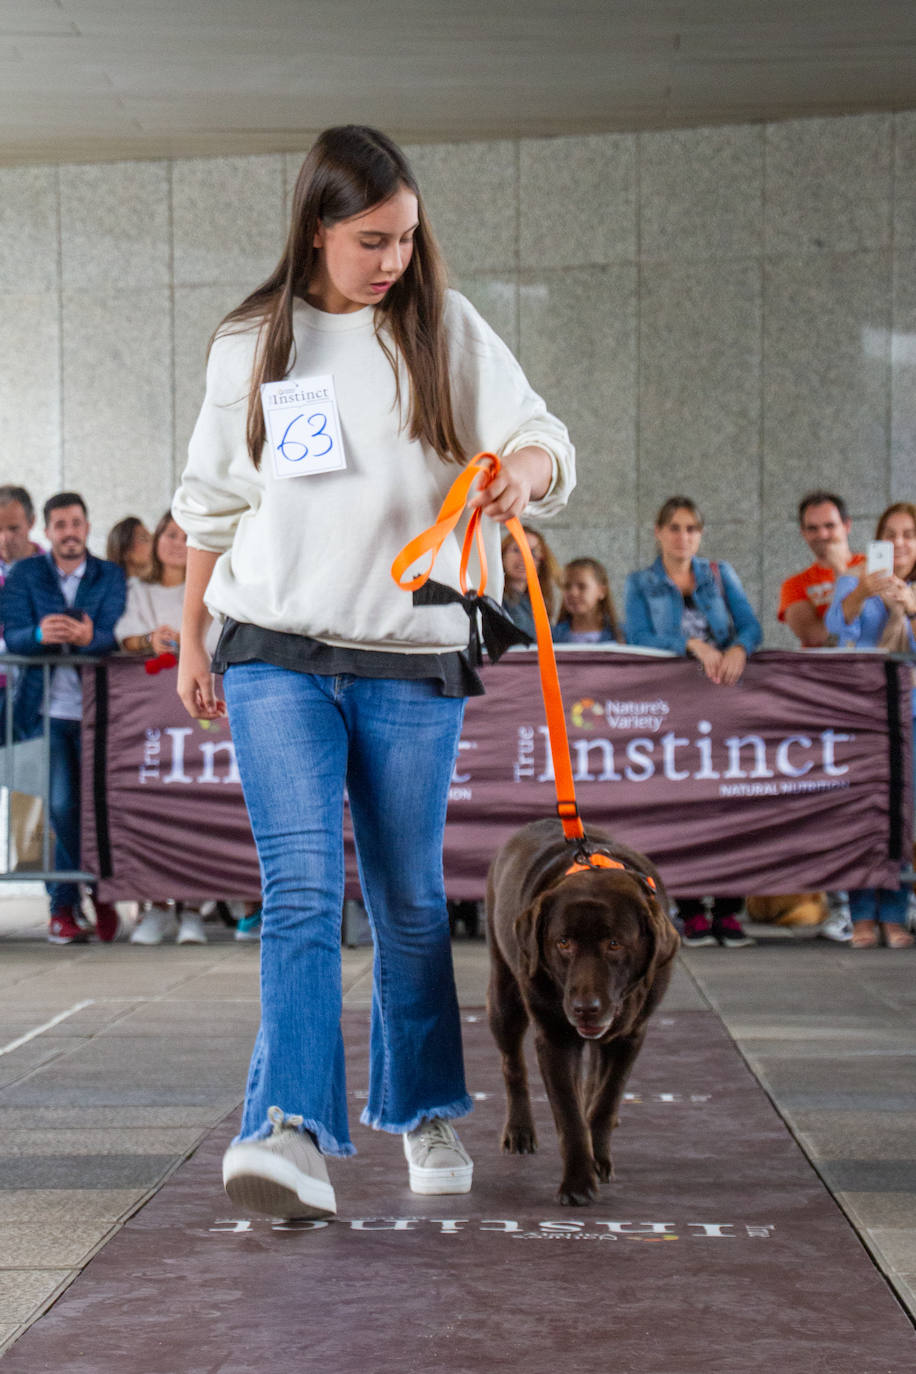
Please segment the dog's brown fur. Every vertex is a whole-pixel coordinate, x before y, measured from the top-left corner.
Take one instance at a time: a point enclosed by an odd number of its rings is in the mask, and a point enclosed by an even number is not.
[[[773,896],[749,896],[746,900],[747,915],[753,922],[774,924],[780,926],[808,926],[821,924],[830,914],[824,892],[808,892]]]
[[[502,1141],[505,1153],[533,1153],[537,1147],[522,1044],[529,1020],[534,1021],[537,1056],[558,1134],[564,1170],[557,1197],[568,1205],[587,1205],[597,1196],[599,1184],[613,1177],[610,1140],[628,1075],[642,1045],[648,1020],[667,988],[679,939],[668,917],[668,903],[659,875],[648,859],[596,830],[588,830],[588,840],[627,865],[627,869],[595,869],[564,877],[574,855],[557,821],[543,820],[529,824],[514,835],[494,859],[488,878],[487,902],[491,963],[488,1003],[490,1027],[501,1052],[508,1110]],[[656,885],[654,893],[638,874],[651,875]]]

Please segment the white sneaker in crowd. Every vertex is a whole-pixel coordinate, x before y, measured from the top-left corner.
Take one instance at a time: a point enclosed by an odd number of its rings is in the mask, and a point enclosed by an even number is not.
[[[180,926],[177,938],[177,944],[195,944],[202,945],[207,943],[207,938],[204,928],[202,916],[199,912],[191,910],[182,911],[180,919]]]
[[[176,934],[178,927],[174,913],[170,908],[153,904],[144,914],[130,936],[130,943],[142,945],[159,945],[166,936],[170,937]]]
[[[838,943],[847,943],[853,938],[852,922],[848,898],[844,891],[827,893],[829,913],[817,932],[818,936]]]
[[[404,1151],[409,1165],[409,1177],[411,1192],[428,1195],[468,1193],[471,1187],[473,1164],[452,1126],[443,1118],[426,1119],[414,1130],[403,1134]]]
[[[336,1200],[323,1157],[310,1134],[299,1129],[303,1123],[302,1116],[286,1116],[278,1106],[267,1110],[274,1132],[265,1139],[240,1142],[230,1145],[223,1158],[223,1183],[231,1200],[247,1210],[277,1218],[320,1218],[336,1215]]]

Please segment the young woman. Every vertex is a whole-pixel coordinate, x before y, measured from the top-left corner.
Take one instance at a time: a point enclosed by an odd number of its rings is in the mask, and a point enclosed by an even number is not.
[[[512,535],[506,535],[501,546],[504,585],[502,603],[503,608],[512,621],[535,641],[536,634],[524,560]],[[547,542],[540,533],[524,524],[525,533],[538,574],[538,579],[548,616],[552,621],[560,578],[559,565]]]
[[[762,643],[761,627],[735,572],[727,562],[714,563],[699,556],[704,521],[697,505],[687,497],[675,496],[666,501],[657,514],[654,531],[660,554],[649,568],[629,574],[626,581],[625,636],[627,643],[662,649],[696,658],[709,681],[721,686],[734,686],[741,678],[749,655]],[[737,916],[744,902],[740,896],[719,896],[712,899],[712,922],[705,911],[706,898],[678,898],[678,908],[684,924],[683,939],[687,946],[719,945],[737,947],[754,943],[744,932]]]
[[[106,558],[121,567],[127,577],[145,577],[150,570],[153,542],[152,536],[138,516],[128,516],[116,523],[109,532],[106,547]]]
[[[187,560],[187,543],[185,533],[176,523],[170,512],[166,512],[158,522],[151,541],[152,560],[145,575],[133,577],[129,580],[126,609],[114,630],[121,649],[148,655],[158,655],[170,651],[177,653],[179,645]]]
[[[564,569],[562,582],[563,594],[563,611],[553,631],[554,642],[558,644],[619,642],[620,634],[607,572],[601,561],[588,557],[573,559]]]
[[[836,583],[833,601],[824,620],[839,646],[916,651],[916,505],[898,501],[887,508],[879,518],[874,538],[894,543],[893,572],[840,576]],[[891,949],[910,948],[915,940],[905,927],[910,888],[903,886],[897,889],[862,889],[848,893],[853,924],[852,947],[871,948],[882,942]],[[916,715],[916,688],[913,690],[913,710]],[[916,740],[914,736],[914,770],[916,774]]]
[[[361,882],[375,943],[369,1094],[363,1123],[402,1136],[412,1189],[425,1194],[468,1190],[473,1166],[450,1123],[468,1110],[440,855],[447,797],[466,695],[481,689],[464,657],[469,625],[461,605],[417,609],[390,577],[391,562],[406,540],[430,525],[459,465],[483,448],[499,452],[503,468],[488,485],[478,480],[469,503],[483,512],[490,566],[499,569],[498,524],[530,507],[540,517],[561,508],[573,483],[573,454],[564,425],[549,415],[506,348],[462,296],[444,290],[442,265],[411,168],[397,145],[373,129],[348,125],[322,133],[303,165],[295,190],[287,245],[276,271],[218,328],[209,357],[206,395],[173,511],[188,535],[189,553],[178,690],[192,715],[211,719],[220,713],[203,638],[210,611],[226,622],[212,667],[220,672],[263,878],[262,1016],[248,1081],[241,1133],[224,1156],[223,1181],[235,1202],[275,1216],[322,1216],[336,1209],[324,1157],[351,1155],[341,1032],[340,916],[343,897],[342,808],[346,785],[356,841]],[[300,414],[268,444],[260,386],[283,379],[285,395],[306,398]],[[440,555],[435,577],[457,584],[459,542],[451,538]],[[297,474],[315,456],[317,472]]]

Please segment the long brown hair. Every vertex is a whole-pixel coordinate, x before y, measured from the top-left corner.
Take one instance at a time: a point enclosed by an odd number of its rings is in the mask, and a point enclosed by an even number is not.
[[[701,512],[697,505],[688,496],[676,495],[665,501],[658,511],[655,520],[655,528],[663,528],[671,522],[678,510],[683,509],[687,510],[695,521],[702,532],[704,525],[704,520]]]
[[[536,539],[541,546],[541,557],[538,566],[538,579],[549,619],[553,619],[561,575],[559,563],[542,533],[527,523],[521,526],[526,534]],[[503,538],[501,545],[502,555],[509,549],[517,547],[514,537],[507,533]]]
[[[150,584],[161,584],[164,576],[164,568],[158,553],[158,543],[161,536],[172,522],[178,525],[169,509],[159,519],[152,536],[152,551],[150,571],[143,577],[143,581]]]
[[[422,203],[416,179],[403,152],[386,135],[368,126],[349,125],[329,128],[320,135],[304,161],[294,189],[290,226],[285,249],[273,274],[224,319],[213,336],[259,321],[260,327],[248,403],[246,433],[248,452],[258,468],[266,435],[259,390],[262,383],[285,379],[293,364],[293,307],[296,296],[305,296],[316,265],[315,235],[320,222],[326,227],[369,211],[405,187],[418,199],[418,224],[408,267],[375,309],[376,337],[394,369],[398,407],[402,401],[397,362],[403,357],[410,383],[407,423],[410,439],[423,441],[445,461],[462,462],[466,456],[456,431],[450,394],[447,345],[443,324],[445,285],[444,263]],[[386,324],[390,330],[393,349],[380,332]]]
[[[143,521],[137,516],[127,516],[115,524],[108,533],[106,545],[106,559],[115,563],[126,573],[128,569],[128,565],[131,548],[134,537],[138,528],[142,527]]]
[[[875,535],[876,541],[885,538],[882,532],[887,519],[894,514],[905,514],[911,519],[916,527],[916,504],[905,502],[898,502],[892,504],[884,510],[878,519]],[[903,580],[907,582],[916,581],[916,559]]]

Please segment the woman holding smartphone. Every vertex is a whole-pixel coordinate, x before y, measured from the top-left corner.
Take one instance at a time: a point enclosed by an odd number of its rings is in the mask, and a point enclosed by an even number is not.
[[[445,290],[443,265],[409,163],[391,139],[369,127],[345,126],[321,134],[298,175],[286,248],[274,273],[221,323],[211,344],[205,399],[173,511],[190,544],[178,692],[192,716],[212,718],[221,712],[203,639],[211,611],[225,621],[211,669],[221,671],[242,781],[262,869],[261,1024],[251,1062],[241,1132],[224,1157],[223,1180],[236,1203],[276,1216],[325,1216],[336,1209],[324,1157],[351,1155],[341,1032],[340,916],[343,898],[343,797],[347,788],[363,891],[375,942],[369,1095],[363,1123],[402,1136],[412,1190],[430,1194],[468,1191],[473,1165],[450,1123],[472,1109],[464,1077],[441,859],[446,803],[466,696],[482,689],[463,652],[469,628],[462,606],[416,608],[389,576],[390,565],[405,541],[430,525],[459,465],[484,448],[498,452],[503,466],[493,481],[479,480],[468,503],[483,512],[489,564],[499,578],[499,525],[528,509],[539,518],[561,509],[573,484],[573,452],[564,426],[549,414],[509,352],[463,296]],[[436,577],[457,583],[459,545],[450,537],[440,555]],[[278,433],[265,420],[266,409],[302,398]]]
[[[887,507],[877,522],[875,541],[887,541],[893,546],[892,569],[867,570],[862,576],[848,575],[838,578],[833,599],[824,622],[840,647],[875,648],[916,651],[916,504],[899,502]],[[862,889],[848,893],[853,924],[852,948],[873,948],[882,942],[891,949],[912,947],[915,938],[905,927],[910,890],[906,885],[896,889]],[[916,738],[914,734],[914,775],[916,771]],[[916,715],[916,687],[913,688],[913,708]]]

